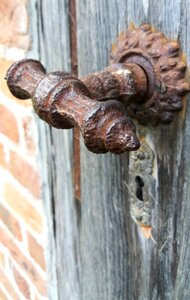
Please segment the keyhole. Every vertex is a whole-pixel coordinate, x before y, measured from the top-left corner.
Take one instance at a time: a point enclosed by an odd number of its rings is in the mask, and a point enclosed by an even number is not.
[[[143,179],[139,176],[137,176],[135,177],[136,187],[136,196],[139,200],[144,201],[143,196],[143,189],[144,183]]]

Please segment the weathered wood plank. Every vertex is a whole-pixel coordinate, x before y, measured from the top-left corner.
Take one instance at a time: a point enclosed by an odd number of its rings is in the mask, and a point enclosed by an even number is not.
[[[129,162],[128,155],[96,155],[87,151],[81,141],[82,192],[81,197],[82,203],[75,202],[74,197],[72,177],[72,132],[51,130],[40,121],[39,125],[40,147],[42,163],[42,176],[44,183],[44,197],[46,209],[49,240],[48,253],[48,266],[50,299],[71,300],[120,300],[131,299],[156,300],[190,299],[189,279],[190,257],[189,239],[190,213],[190,154],[189,150],[190,136],[190,106],[188,102],[185,110],[178,114],[172,124],[154,128],[138,126],[138,130],[143,134],[153,150],[155,155],[154,175],[157,180],[156,204],[153,213],[153,233],[156,243],[143,237],[131,219],[129,212],[129,202],[130,194],[124,182],[129,182]],[[144,22],[149,22],[168,36],[173,39],[179,38],[190,66],[190,33],[189,29],[190,0],[162,0],[158,1],[144,0],[96,0],[77,0],[77,22],[79,75],[84,75],[94,71],[100,70],[108,64],[109,51],[118,34],[126,29],[131,21],[138,25]],[[31,1],[31,14],[33,42],[32,52],[34,58],[39,58],[51,70],[62,69],[70,71],[69,11],[69,0],[43,1]]]
[[[155,152],[155,161],[154,174],[157,179],[157,189],[156,198],[158,202],[153,212],[153,233],[156,241],[156,245],[150,240],[145,240],[131,221],[128,210],[129,206],[127,191],[123,184],[128,175],[128,164],[127,155],[117,156],[107,154],[99,156],[88,153],[82,145],[82,217],[80,225],[81,239],[81,273],[82,299],[190,299],[190,291],[187,287],[189,280],[189,237],[188,230],[190,221],[188,217],[190,204],[189,199],[189,171],[190,166],[189,153],[189,103],[185,110],[177,115],[174,122],[169,125],[161,125],[156,128],[138,127]],[[109,49],[118,33],[124,30],[131,21],[139,25],[143,22],[148,22],[163,32],[172,39],[180,38],[184,50],[190,61],[188,45],[189,39],[188,25],[189,1],[137,1],[133,0],[127,1],[93,1],[81,0],[77,2],[78,22],[78,52],[79,70],[80,76],[101,69],[107,65]]]
[[[128,245],[127,234],[128,228],[127,223],[127,202],[123,192],[124,188],[123,181],[127,179],[128,159],[127,154],[120,156],[112,155],[108,154],[104,155],[96,155],[88,152],[81,141],[82,188],[82,216],[80,225],[81,253],[81,277],[82,299],[89,299],[93,300],[98,299],[126,299],[128,287],[127,277],[128,263],[127,258],[130,246]],[[78,20],[77,24],[78,30],[78,65],[79,75],[83,76],[93,71],[100,70],[108,64],[109,52],[111,45],[119,33],[127,27],[127,6],[125,1],[116,1],[77,1]]]
[[[43,194],[45,206],[48,241],[47,258],[47,270],[49,279],[48,283],[49,295],[49,299],[79,299],[79,288],[78,279],[77,260],[78,252],[77,247],[78,231],[77,226],[78,212],[77,203],[75,203],[72,177],[73,161],[73,140],[72,131],[63,131],[50,128],[41,121],[38,119],[40,155],[43,185]],[[30,2],[30,10],[31,22],[30,27],[33,41],[31,50],[29,56],[40,60],[49,71],[63,70],[69,72],[71,68],[70,49],[70,27],[69,0],[47,1],[38,0]]]

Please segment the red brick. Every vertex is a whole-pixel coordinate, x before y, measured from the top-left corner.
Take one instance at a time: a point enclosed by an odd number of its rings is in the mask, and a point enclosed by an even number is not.
[[[0,202],[0,217],[1,221],[5,224],[8,229],[14,236],[15,237],[20,241],[22,240],[22,237],[20,225],[19,223],[9,210],[7,210]]]
[[[35,300],[40,300],[40,299],[36,294],[35,296]]]
[[[2,144],[0,142],[0,166],[5,167],[6,167],[6,162],[4,148]]]
[[[31,165],[27,162],[19,155],[16,153],[11,151],[10,154],[10,160],[6,167],[8,168],[11,173],[27,190],[32,193],[32,195],[36,198],[40,198],[41,194],[40,186],[39,175],[38,171]]]
[[[37,263],[40,265],[43,270],[45,270],[45,262],[44,253],[44,249],[31,234],[28,233],[28,249],[31,256],[36,262]]]
[[[15,47],[15,46],[20,48],[27,49],[29,46],[29,38],[27,34],[28,26],[27,21],[28,23],[27,17],[26,4],[21,0],[1,0],[0,3],[0,43]]]
[[[11,283],[10,278],[8,278],[8,277],[4,272],[2,268],[0,266],[0,281],[2,285],[3,285],[5,289],[11,297],[15,300],[19,300],[19,297],[13,287]],[[1,293],[0,295],[1,297]],[[5,299],[7,299],[6,297]]]
[[[9,138],[13,141],[17,143],[18,143],[19,139],[18,127],[16,119],[14,114],[5,106],[1,104],[0,105],[0,117],[1,115],[0,122],[0,132]]]
[[[4,293],[0,287],[0,299],[3,300],[10,300],[8,298]]]
[[[0,265],[3,269],[4,265],[5,259],[4,255],[0,250]]]
[[[24,132],[24,136],[26,145],[26,149],[28,153],[32,155],[36,155],[36,144],[34,140],[33,132],[33,128],[32,117],[29,116],[24,118],[22,123],[23,123]]]
[[[8,183],[7,182],[4,186],[4,190],[3,191],[5,200],[14,211],[21,216],[21,217],[25,223],[29,225],[36,231],[40,233],[42,232],[43,228],[43,221],[42,217],[38,212],[27,200],[23,195],[23,194],[18,191],[14,186]]]
[[[23,295],[24,295],[26,299],[30,299],[30,289],[28,284],[21,274],[20,274],[19,270],[18,272],[14,266],[13,268],[13,272],[15,280],[19,289]]]
[[[31,280],[33,284],[37,289],[41,295],[46,296],[47,294],[46,284],[45,282],[31,261],[25,256],[23,251],[15,244],[13,239],[9,237],[9,236],[4,230],[1,226],[0,228],[0,241],[3,245],[5,247],[8,249],[11,255],[13,260],[15,260],[17,263],[24,271],[27,274]],[[13,299],[15,299],[14,296]]]

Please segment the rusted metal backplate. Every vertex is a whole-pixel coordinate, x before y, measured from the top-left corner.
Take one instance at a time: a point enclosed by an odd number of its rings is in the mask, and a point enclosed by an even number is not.
[[[147,237],[151,237],[152,223],[152,212],[156,201],[155,197],[156,193],[156,179],[153,175],[154,162],[155,156],[153,151],[148,143],[144,140],[142,140],[140,149],[130,154],[129,169],[129,175],[128,184],[126,181],[125,183],[128,189],[129,195],[130,209],[130,213],[133,220],[146,234],[147,231]]]
[[[185,76],[186,66],[184,59],[180,51],[179,42],[168,40],[163,33],[157,31],[148,24],[144,24],[139,27],[132,26],[129,30],[120,35],[116,44],[112,47],[111,58],[111,63],[135,63],[143,68],[147,76],[148,84],[148,88],[147,92],[144,96],[144,101],[139,102],[135,101],[130,104],[127,104],[127,110],[130,116],[138,120],[142,124],[150,124],[155,125],[161,122],[169,122],[173,119],[175,111],[182,109],[182,98],[190,89],[189,84],[186,80]]]

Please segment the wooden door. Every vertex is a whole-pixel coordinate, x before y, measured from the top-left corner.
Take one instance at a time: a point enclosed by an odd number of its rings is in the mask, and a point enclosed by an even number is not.
[[[47,252],[50,299],[69,300],[178,300],[186,300],[190,299],[190,183],[190,104],[187,96],[183,108],[170,125],[161,125],[154,127],[137,125],[139,132],[150,149],[153,159],[152,163],[155,192],[153,196],[155,203],[152,214],[152,223],[154,240],[144,238],[140,231],[131,219],[129,211],[131,170],[130,170],[131,154],[114,155],[110,154],[98,155],[90,153],[81,142],[80,153],[81,196],[79,201],[75,196],[73,170],[79,168],[78,159],[73,153],[73,139],[77,143],[72,131],[57,130],[50,128],[39,121],[40,142],[44,199],[46,210],[49,242]],[[109,60],[109,50],[119,34],[127,29],[131,21],[138,25],[145,22],[152,25],[171,39],[179,39],[183,52],[186,53],[187,62],[190,66],[190,0],[77,0],[75,4],[73,0],[37,0],[30,3],[31,19],[31,33],[33,37],[33,44],[30,55],[41,60],[49,70],[75,70],[75,40],[77,44],[78,75],[82,76],[106,67]]]

